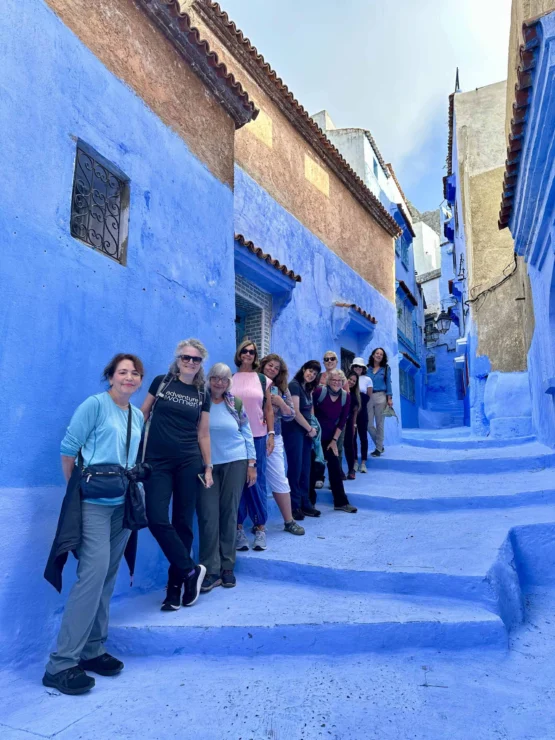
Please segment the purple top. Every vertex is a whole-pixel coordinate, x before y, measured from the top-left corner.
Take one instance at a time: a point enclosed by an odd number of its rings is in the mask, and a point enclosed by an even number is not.
[[[332,401],[328,387],[327,393],[323,401],[319,404],[319,400],[325,388],[319,387],[314,390],[313,395],[314,411],[322,429],[322,439],[327,440],[332,439],[337,428],[342,430],[345,426],[348,416],[350,408],[350,393],[346,392],[346,400],[343,408],[341,405],[341,394],[336,401]]]

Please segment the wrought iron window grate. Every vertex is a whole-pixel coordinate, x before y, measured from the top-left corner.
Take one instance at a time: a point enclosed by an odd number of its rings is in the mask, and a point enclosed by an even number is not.
[[[125,265],[125,248],[127,240],[127,206],[129,198],[128,190],[129,186],[128,181],[111,171],[105,163],[99,161],[100,157],[92,154],[78,146],[76,152],[76,157],[71,210],[71,235],[119,262]]]

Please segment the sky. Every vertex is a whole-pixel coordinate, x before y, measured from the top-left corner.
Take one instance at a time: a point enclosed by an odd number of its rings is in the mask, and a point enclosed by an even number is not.
[[[511,0],[336,0],[221,0],[221,5],[288,86],[295,96],[311,115],[325,108],[337,127],[360,127],[371,131],[386,162],[391,162],[406,195],[420,211],[436,209],[442,200],[442,178],[446,172],[448,96],[454,89],[456,68],[459,67],[460,85],[463,92],[506,79]]]

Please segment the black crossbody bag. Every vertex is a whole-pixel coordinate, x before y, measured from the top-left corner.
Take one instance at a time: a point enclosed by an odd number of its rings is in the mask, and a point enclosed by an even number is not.
[[[79,462],[82,469],[81,488],[81,495],[82,499],[120,498],[127,493],[129,482],[127,475],[127,469],[131,438],[132,424],[132,413],[131,404],[129,404],[126,443],[126,457],[125,468],[118,464],[95,464],[84,467],[81,450],[79,454]]]

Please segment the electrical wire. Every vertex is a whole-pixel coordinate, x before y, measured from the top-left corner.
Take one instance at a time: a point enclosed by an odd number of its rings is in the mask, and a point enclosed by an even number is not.
[[[503,270],[503,278],[493,285],[485,289],[472,298],[471,298],[463,302],[466,306],[474,303],[480,298],[497,289],[512,277],[516,272],[518,265],[516,252],[513,252],[513,262],[505,267]],[[505,272],[510,269],[509,273]]]

